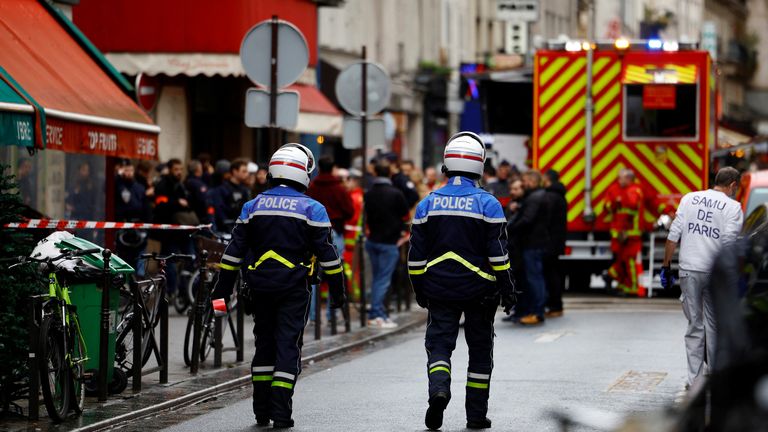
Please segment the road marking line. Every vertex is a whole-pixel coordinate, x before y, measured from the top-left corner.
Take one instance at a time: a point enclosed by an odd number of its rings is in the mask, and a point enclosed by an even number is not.
[[[534,343],[550,343],[555,341],[566,335],[571,334],[570,332],[564,331],[558,332],[550,332],[544,333],[540,335],[535,339]]]
[[[619,392],[642,393],[652,392],[666,377],[668,374],[665,372],[651,372],[629,371],[623,375],[608,388],[606,392]]]

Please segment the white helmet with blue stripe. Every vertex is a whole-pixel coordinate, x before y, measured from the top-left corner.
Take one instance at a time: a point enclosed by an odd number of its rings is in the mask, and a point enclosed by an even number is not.
[[[294,143],[289,143],[282,146],[273,154],[269,164],[269,173],[272,179],[282,179],[292,181],[304,186],[308,187],[310,179],[309,176],[315,169],[315,160],[311,151],[306,147],[300,144]]]
[[[444,172],[457,173],[463,173],[475,177],[481,177],[484,169],[484,165],[486,157],[486,150],[485,145],[481,138],[476,134],[472,132],[465,131],[458,133],[451,137],[446,145],[444,153]]]

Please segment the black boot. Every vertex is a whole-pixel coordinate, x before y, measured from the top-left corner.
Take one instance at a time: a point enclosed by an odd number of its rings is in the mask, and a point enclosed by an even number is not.
[[[491,428],[491,420],[486,417],[486,418],[479,420],[468,420],[466,425],[467,429],[484,429]]]
[[[435,430],[439,429],[442,425],[443,419],[443,413],[450,399],[447,393],[443,392],[439,392],[429,398],[429,407],[426,413],[425,420],[425,424],[428,429]]]
[[[257,426],[261,427],[265,427],[270,425],[270,420],[269,416],[256,416],[256,418]]]
[[[273,428],[276,429],[281,429],[290,428],[294,427],[294,421],[292,418],[291,420],[285,421],[281,421],[275,420],[273,424]]]

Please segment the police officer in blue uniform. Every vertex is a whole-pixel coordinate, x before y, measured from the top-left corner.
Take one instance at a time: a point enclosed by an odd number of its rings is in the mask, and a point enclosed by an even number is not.
[[[240,297],[253,315],[256,351],[252,362],[253,408],[258,426],[268,426],[271,419],[275,428],[292,427],[292,398],[296,381],[301,369],[301,352],[303,333],[308,318],[311,289],[311,276],[317,263],[329,285],[331,308],[339,308],[346,302],[341,261],[331,241],[331,223],[324,206],[304,194],[309,183],[309,175],[315,167],[314,158],[307,148],[298,144],[286,144],[276,151],[270,160],[269,169],[271,188],[245,204],[232,232],[232,239],[220,261],[221,273],[211,298],[226,298],[230,295],[238,272],[242,270],[247,285]]]
[[[443,419],[443,412],[450,400],[451,356],[456,344],[462,312],[465,317],[465,335],[469,350],[469,361],[466,385],[466,416],[468,429],[482,429],[491,427],[491,421],[486,417],[493,360],[494,317],[499,303],[508,314],[516,302],[515,290],[507,248],[506,221],[501,204],[494,196],[478,187],[477,182],[482,175],[485,159],[485,145],[479,136],[470,132],[461,132],[450,139],[445,147],[443,171],[449,178],[446,186],[430,194],[418,204],[413,220],[408,261],[409,273],[418,304],[428,309],[429,314],[425,342],[428,357],[427,368],[429,383],[429,405],[424,422],[429,429],[440,429]]]

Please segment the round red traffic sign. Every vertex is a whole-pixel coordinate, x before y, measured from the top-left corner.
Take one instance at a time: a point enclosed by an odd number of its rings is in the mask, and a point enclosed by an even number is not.
[[[153,76],[149,76],[142,73],[139,73],[136,78],[135,88],[136,94],[136,100],[143,109],[148,112],[152,111],[156,105],[160,89],[160,83],[158,78]]]

